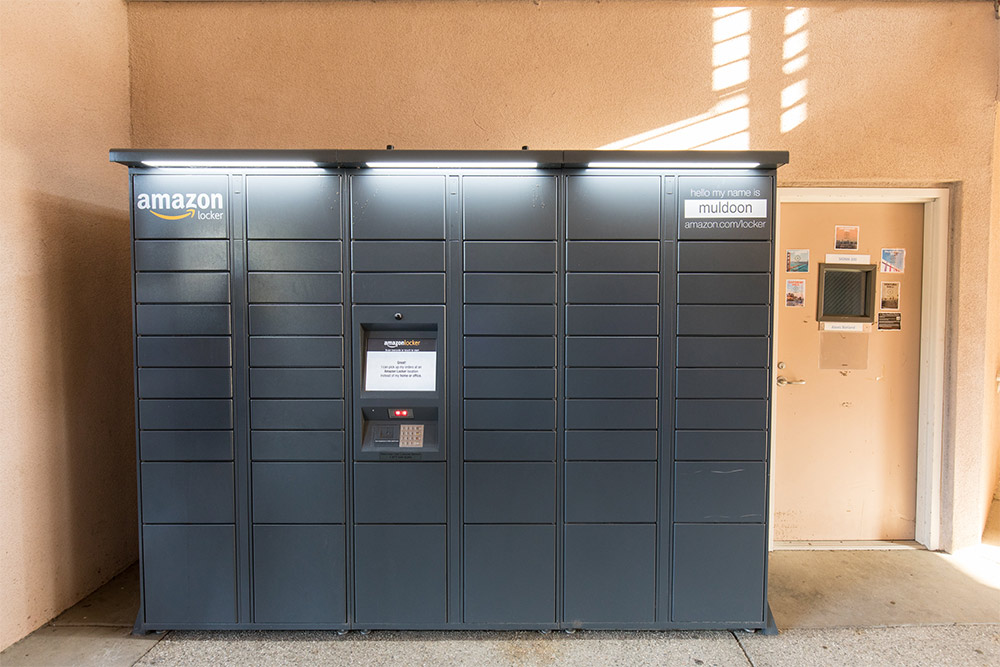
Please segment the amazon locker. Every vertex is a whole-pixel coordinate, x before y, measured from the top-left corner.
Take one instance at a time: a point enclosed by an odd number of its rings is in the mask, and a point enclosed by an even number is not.
[[[132,201],[136,407],[143,595],[136,629],[203,628],[453,629],[698,628],[774,628],[766,601],[768,449],[775,171],[789,156],[778,152],[339,151],[113,151],[110,159],[128,166]]]

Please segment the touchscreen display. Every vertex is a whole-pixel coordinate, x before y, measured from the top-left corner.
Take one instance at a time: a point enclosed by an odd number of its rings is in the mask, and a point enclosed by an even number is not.
[[[374,336],[367,339],[365,362],[365,391],[391,391],[395,392],[436,391],[436,340],[431,337],[398,337]]]

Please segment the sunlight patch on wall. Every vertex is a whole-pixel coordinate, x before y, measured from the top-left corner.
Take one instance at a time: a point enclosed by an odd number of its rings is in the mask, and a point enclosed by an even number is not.
[[[809,9],[787,7],[784,24],[783,61],[782,69],[784,74],[793,79],[781,92],[781,103],[780,130],[782,134],[789,132],[803,123],[808,118],[808,108],[806,100],[808,92],[808,79],[803,75],[808,62],[808,54],[809,32],[807,28],[809,20]]]
[[[599,149],[678,150],[701,149],[730,150],[748,150],[750,142],[750,121],[748,87],[750,72],[750,10],[745,7],[713,8],[712,47],[712,89],[720,97],[712,108],[701,114],[602,146]]]
[[[713,91],[725,91],[737,86],[746,85],[749,79],[750,31],[751,26],[750,11],[746,8],[714,8],[713,14]]]
[[[749,149],[749,122],[748,95],[740,94],[720,101],[708,112],[668,125],[602,146],[601,149],[676,150],[698,149],[745,150]]]

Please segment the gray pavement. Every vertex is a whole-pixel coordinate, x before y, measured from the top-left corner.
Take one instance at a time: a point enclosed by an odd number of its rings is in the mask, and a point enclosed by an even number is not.
[[[308,631],[202,632],[173,632],[145,637],[129,637],[127,628],[47,626],[0,654],[3,667],[22,665],[54,667],[71,666],[153,666],[182,665],[188,667],[236,665],[347,665],[358,667],[391,665],[566,666],[720,665],[727,666],[907,665],[1000,666],[1000,624],[962,624],[950,625],[861,628],[788,629],[773,637],[739,631],[665,632],[579,632],[573,635],[518,632],[374,632],[368,635]]]
[[[716,665],[722,666],[861,665],[979,665],[993,667],[1000,664],[1000,626],[992,624],[873,628],[791,629],[773,637],[739,631],[669,632],[579,632],[573,635],[505,632],[374,632],[366,638],[354,633],[340,638],[334,633],[303,632],[221,633],[174,632],[156,645],[137,665],[184,665],[193,667],[215,665],[347,665],[362,667],[381,665],[573,666]]]

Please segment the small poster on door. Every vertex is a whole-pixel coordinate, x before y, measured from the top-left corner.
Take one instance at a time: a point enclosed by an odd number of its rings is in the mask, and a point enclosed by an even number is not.
[[[858,250],[859,246],[860,226],[838,226],[835,226],[835,249],[840,250]]]
[[[809,249],[788,249],[786,252],[786,272],[809,272]]]
[[[881,255],[880,271],[883,273],[904,273],[905,261],[906,250],[903,248],[882,248]]]
[[[878,312],[877,330],[882,331],[901,331],[901,313],[897,312]]]
[[[883,310],[899,310],[900,296],[900,282],[881,281],[881,304],[880,308]]]
[[[805,297],[805,285],[806,281],[802,279],[791,279],[786,281],[785,303],[786,307],[804,307]]]

